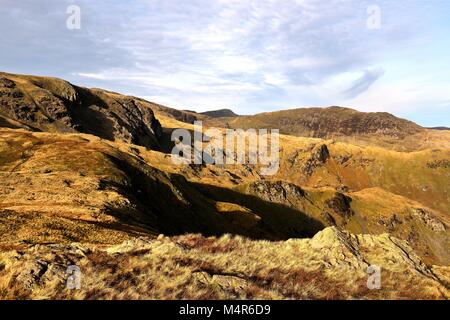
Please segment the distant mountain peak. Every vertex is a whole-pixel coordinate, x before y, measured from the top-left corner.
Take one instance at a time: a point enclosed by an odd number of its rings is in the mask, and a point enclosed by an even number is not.
[[[230,109],[226,109],[226,108],[224,109],[213,110],[204,112],[200,113],[202,114],[211,117],[215,118],[228,117],[234,117],[239,116]]]
[[[333,106],[325,108],[316,107],[308,108],[297,108],[271,112],[261,113],[250,116],[242,116],[231,120],[225,120],[230,127],[237,128],[279,128],[281,133],[291,135],[323,138],[327,137],[348,136],[374,134],[395,137],[402,137],[420,132],[423,128],[413,122],[399,118],[387,112],[361,112],[350,108]],[[221,119],[217,119],[214,124],[219,127]]]
[[[436,127],[431,127],[427,129],[438,130],[450,130],[450,127],[440,126]]]

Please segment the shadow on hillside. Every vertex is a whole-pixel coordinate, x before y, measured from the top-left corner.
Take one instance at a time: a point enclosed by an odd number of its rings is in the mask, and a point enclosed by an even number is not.
[[[114,141],[114,122],[108,117],[106,113],[100,111],[101,109],[106,110],[108,109],[108,105],[101,97],[82,87],[74,86],[80,98],[82,105],[74,107],[69,109],[77,130],[84,133],[95,135],[103,139]]]
[[[170,128],[164,128],[163,126],[162,130],[162,134],[160,140],[161,151],[164,153],[169,154],[171,153],[175,145],[175,142],[171,140],[171,136],[174,129]]]
[[[257,228],[257,233],[249,236],[255,238],[271,240],[285,240],[291,238],[300,238],[311,237],[326,227],[321,222],[307,215],[301,211],[285,205],[265,201],[255,196],[241,193],[234,190],[206,184],[196,183],[191,183],[205,196],[216,201],[226,202],[240,205],[249,209],[261,218],[260,223]]]
[[[171,154],[173,149],[175,146],[175,141],[172,140],[172,132],[177,129],[173,128],[169,128],[163,127],[162,130],[162,134],[159,142],[160,142],[161,151],[167,154]],[[189,134],[191,138],[191,144],[190,144],[193,149],[194,146],[194,138],[193,140],[194,135],[194,131],[190,129],[187,129],[183,128],[183,130],[186,130]]]
[[[236,234],[255,239],[278,240],[311,237],[324,228],[323,224],[300,211],[284,205],[268,202],[254,196],[243,194],[233,190],[205,184],[188,182],[183,175],[173,174],[166,174],[143,163],[134,163],[112,156],[108,156],[116,167],[125,173],[128,181],[105,181],[104,189],[113,189],[128,198],[133,205],[129,207],[118,207],[113,205],[107,209],[109,214],[115,216],[122,223],[147,229],[151,234],[160,233],[170,236],[181,235],[188,233],[197,233],[207,236],[220,236],[224,234]],[[216,201],[232,203],[250,209],[253,215],[244,211],[219,212],[215,205]],[[255,218],[254,214],[260,218]]]

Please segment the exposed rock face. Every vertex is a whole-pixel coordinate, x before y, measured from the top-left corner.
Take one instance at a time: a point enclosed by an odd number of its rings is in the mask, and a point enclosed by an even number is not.
[[[322,166],[327,160],[330,156],[330,154],[328,148],[326,144],[318,144],[320,145],[311,146],[311,150],[310,152],[311,154],[309,158],[301,164],[301,170],[307,175],[311,175],[317,167]]]
[[[336,222],[332,215],[330,213],[326,212],[322,212],[321,214],[322,218],[326,221],[328,225],[332,226],[336,226]]]
[[[0,299],[16,298],[29,299],[256,299],[436,299],[449,299],[449,267],[427,267],[406,243],[388,235],[353,235],[333,227],[322,230],[311,239],[293,239],[283,242],[254,241],[237,236],[226,235],[219,238],[206,238],[202,236],[189,234],[175,237],[161,237],[157,239],[137,238],[112,247],[83,244],[55,245],[29,245],[17,243],[3,244],[0,248]],[[67,290],[68,266],[78,266],[81,272],[80,287],[76,290]],[[380,271],[380,288],[374,289],[369,287],[369,269],[372,265]]]
[[[332,198],[326,201],[325,203],[328,207],[330,209],[339,214],[342,218],[347,218],[351,217],[354,213],[350,206],[351,200],[351,198],[339,192],[336,192],[335,196]]]
[[[314,148],[312,154],[311,159],[318,162],[323,163],[328,159],[330,155],[327,147],[326,144],[322,144],[317,147]]]
[[[87,89],[74,86],[65,81],[51,78],[23,76],[12,75],[1,73],[0,84],[0,115],[23,123],[25,127],[41,131],[74,132],[90,133],[109,140],[120,140],[154,149],[159,147],[159,143],[162,133],[162,129],[149,104],[141,100],[96,89]]]
[[[4,88],[13,89],[15,87],[15,83],[12,81],[4,77],[0,77],[0,88]]]
[[[445,225],[435,217],[433,216],[422,208],[416,208],[413,210],[413,214],[419,218],[427,227],[434,231],[443,232],[447,231],[446,230]]]
[[[260,198],[266,201],[271,202],[283,204],[288,204],[293,201],[295,201],[299,198],[305,197],[305,192],[300,187],[293,184],[288,183],[280,181],[274,182],[259,181],[253,183],[248,186],[246,192],[253,195],[256,195]]]

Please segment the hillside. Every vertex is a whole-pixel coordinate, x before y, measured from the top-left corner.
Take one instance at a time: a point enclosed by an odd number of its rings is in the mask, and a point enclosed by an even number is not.
[[[204,112],[200,113],[209,117],[215,118],[230,117],[235,117],[239,116],[232,111],[233,110],[227,109],[218,109],[220,110],[216,110]]]
[[[117,139],[131,143],[145,146],[149,148],[157,148],[159,139],[162,133],[160,124],[156,119],[152,110],[135,98],[116,94],[102,90],[77,87],[63,80],[54,78],[16,75],[0,73],[0,123],[6,123],[8,127],[20,127],[37,131],[62,132],[80,132],[94,134],[104,139],[113,140]]]
[[[90,135],[37,133],[20,130],[2,129],[0,133],[1,158],[0,211],[2,223],[2,241],[28,240],[34,243],[59,242],[117,243],[134,235],[157,234],[161,233],[172,235],[194,232],[210,235],[229,233],[239,234],[254,238],[280,240],[296,237],[308,237],[327,226],[338,226],[356,233],[378,234],[388,232],[409,242],[426,263],[449,264],[449,218],[439,208],[448,206],[448,198],[443,198],[444,202],[430,202],[428,207],[423,204],[368,185],[344,187],[331,172],[323,171],[327,167],[333,168],[330,160],[309,166],[312,178],[323,177],[323,186],[308,182],[294,184],[277,181],[287,172],[292,171],[283,160],[279,175],[272,177],[273,182],[262,180],[255,170],[241,166],[222,168],[210,165],[199,168],[173,165],[169,155],[119,142],[109,142]],[[436,183],[440,180],[428,177],[426,171],[421,178]],[[440,195],[438,189],[430,188],[429,195]],[[346,170],[359,170],[349,164]],[[290,181],[297,177],[291,174]]]
[[[198,232],[208,235],[218,235],[226,233],[235,233],[257,238],[280,239],[284,238],[310,236],[321,229],[321,224],[300,212],[286,208],[286,213],[282,209],[279,226],[269,224],[253,213],[249,213],[238,205],[232,206],[232,210],[207,197],[192,183],[179,174],[162,171],[146,164],[133,147],[127,145],[125,153],[117,145],[89,135],[35,133],[0,128],[0,166],[1,170],[0,193],[1,241],[25,240],[40,243],[49,241],[62,242],[76,241],[83,242],[115,243],[134,233],[169,234],[182,234],[186,232]],[[275,219],[277,205],[269,204],[263,213],[265,219]],[[296,230],[289,231],[289,224],[296,226]]]
[[[439,130],[450,130],[450,128],[448,127],[438,126],[440,127],[434,127],[428,129]]]
[[[206,238],[200,235],[185,235],[176,237],[140,238],[111,247],[75,244],[67,245],[37,245],[17,244],[9,247],[1,246],[0,299],[18,298],[25,299],[211,299],[446,299],[450,297],[448,267],[426,267],[406,243],[386,234],[378,236],[364,235],[355,236],[334,228],[327,228],[310,239],[293,239],[283,242],[254,241],[237,236],[228,235],[218,238]],[[81,266],[83,273],[82,284],[79,290],[66,290],[65,267],[74,264]],[[381,286],[376,290],[369,290],[367,268],[373,264],[381,268]]]
[[[388,113],[371,113],[359,112],[353,109],[338,107],[331,107],[327,108],[303,108],[256,114],[257,115],[228,119],[222,119],[221,121],[226,122],[231,128],[263,128],[274,129],[279,128],[281,133],[291,135],[322,138],[330,138],[336,136],[345,136],[371,134],[380,134],[395,137],[401,137],[419,132],[423,129],[414,123],[403,119],[398,118]]]
[[[441,299],[449,297],[450,231],[450,131],[427,129],[385,113],[364,113],[342,108],[289,110],[252,116],[222,117],[223,112],[204,114],[173,109],[137,98],[103,90],[78,87],[60,79],[0,73],[0,298],[70,298],[60,286],[64,281],[63,267],[76,261],[87,272],[86,285],[74,298],[271,298],[410,298]],[[207,126],[218,125],[224,134],[226,128],[280,128],[280,169],[274,176],[260,176],[260,165],[176,165],[171,159],[171,132],[178,128],[192,129],[194,120],[202,120]],[[375,262],[385,271],[382,291],[367,290],[365,268]],[[414,283],[415,290],[409,292],[405,284]],[[131,285],[144,275],[145,279],[140,285]],[[150,291],[144,290],[149,283],[154,285]]]
[[[238,116],[228,109],[224,109],[200,113],[192,111],[173,109],[132,96],[128,96],[100,89],[89,89],[73,85],[66,81],[55,78],[12,74],[0,72],[0,125],[4,127],[23,128],[34,131],[90,133],[111,141],[118,140],[155,149],[161,149],[160,141],[166,142],[171,130],[164,132],[158,120],[163,118],[175,125],[182,123],[190,124],[199,119],[207,126],[248,129],[253,128],[280,129],[280,133],[290,135],[331,139],[362,146],[374,145],[401,151],[419,150],[428,148],[439,147],[450,139],[450,132],[443,130],[425,129],[412,122],[399,118],[387,113],[366,113],[346,108],[337,107],[323,108],[304,108],[257,114],[252,116]]]
[[[401,151],[412,151],[438,147],[450,139],[450,132],[442,130],[426,129],[410,121],[399,118],[385,112],[360,112],[352,109],[340,107],[329,107],[327,108],[302,108],[263,113],[249,116],[214,118],[209,118],[205,120],[206,125],[216,127],[238,128],[247,129],[252,128],[279,129],[282,134],[294,136],[326,139],[330,139],[360,146],[378,146],[389,149]]]

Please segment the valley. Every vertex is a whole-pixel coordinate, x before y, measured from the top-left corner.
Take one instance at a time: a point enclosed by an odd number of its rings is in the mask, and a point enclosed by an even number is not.
[[[390,298],[448,299],[450,275],[450,131],[429,129],[385,113],[364,113],[341,107],[296,109],[241,117],[229,110],[201,113],[173,109],[137,98],[103,90],[79,87],[60,79],[0,73],[0,298],[155,299],[317,299]],[[227,128],[280,129],[279,171],[273,176],[260,175],[260,164],[217,165],[204,163],[176,164],[171,160],[172,131],[179,128],[193,130],[193,121],[203,121],[205,128],[217,127],[225,136]],[[81,265],[85,279],[81,291],[67,292],[64,288],[66,266]],[[382,290],[368,290],[366,268],[373,264],[382,267],[383,286]],[[415,290],[408,291],[408,283],[413,283]]]

